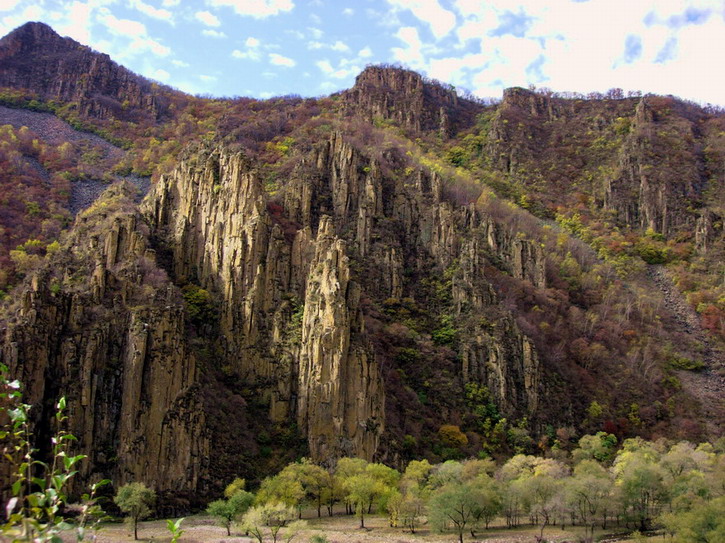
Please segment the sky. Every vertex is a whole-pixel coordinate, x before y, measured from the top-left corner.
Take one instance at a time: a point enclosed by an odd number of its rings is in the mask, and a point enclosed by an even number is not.
[[[368,64],[396,63],[481,97],[498,98],[507,86],[532,86],[585,93],[613,88],[674,95],[697,102],[725,105],[725,1],[717,0],[218,0],[0,0],[0,36],[29,21],[44,21],[60,33],[110,55],[115,61],[149,78],[193,94],[266,98],[279,95],[323,96],[352,86],[356,75]]]

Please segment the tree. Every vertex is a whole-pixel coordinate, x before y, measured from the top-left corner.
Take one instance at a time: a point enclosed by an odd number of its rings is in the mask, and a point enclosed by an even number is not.
[[[66,401],[65,397],[61,397],[57,404],[54,418],[58,428],[52,439],[52,462],[48,464],[38,459],[38,450],[30,443],[30,405],[22,402],[21,383],[17,380],[10,381],[7,374],[8,368],[0,363],[0,436],[4,463],[1,471],[12,480],[9,497],[4,505],[5,522],[0,522],[1,539],[14,541],[53,542],[60,541],[62,532],[73,528],[59,513],[67,505],[65,487],[77,472],[74,466],[86,456],[70,454],[70,443],[77,438],[64,430]],[[91,492],[83,496],[75,529],[78,540],[82,540],[88,527],[96,531],[103,510],[97,505],[96,490],[111,481],[103,480],[91,486]]]
[[[355,511],[360,519],[360,528],[365,528],[364,523],[364,519],[365,511],[383,489],[381,484],[366,473],[360,473],[349,478],[345,481],[344,486],[347,491],[347,497],[350,503],[355,507]]]
[[[583,460],[574,468],[574,476],[567,481],[567,494],[569,502],[576,512],[584,525],[589,538],[593,539],[595,523],[598,517],[602,517],[606,527],[607,506],[611,498],[613,482],[609,472],[594,460]]]
[[[282,503],[268,503],[253,507],[246,512],[242,521],[242,527],[250,534],[257,539],[258,543],[263,543],[267,530],[271,536],[274,543],[276,543],[282,529],[286,528],[285,536],[285,541],[289,542],[300,529],[307,524],[303,521],[294,522],[298,512],[294,508]]]
[[[254,495],[243,490],[238,490],[226,500],[217,500],[210,503],[207,507],[207,513],[215,517],[221,526],[226,528],[228,537],[230,534],[230,529],[233,522],[247,511],[254,501]]]
[[[660,517],[660,521],[664,524],[666,531],[674,535],[679,543],[712,543],[725,541],[725,497],[719,497],[709,502],[703,503],[687,512],[681,513],[666,513]]]
[[[660,453],[654,448],[653,444],[645,442],[639,438],[625,440],[623,450],[617,455],[613,467],[617,485],[621,493],[625,513],[630,512],[638,523],[640,531],[647,531],[653,518],[658,512],[660,507],[667,497],[667,490],[664,484],[665,470],[659,465]]]
[[[453,483],[449,483],[439,489],[432,494],[428,505],[430,521],[440,530],[444,530],[452,523],[458,535],[459,543],[463,543],[463,535],[465,531],[477,517],[477,512],[480,506],[473,493],[470,485],[464,485]]]
[[[123,512],[128,514],[133,524],[134,534],[134,539],[138,541],[137,528],[137,524],[139,520],[146,518],[151,514],[153,506],[156,500],[156,495],[154,490],[147,488],[146,485],[140,482],[132,482],[121,487],[113,500]]]

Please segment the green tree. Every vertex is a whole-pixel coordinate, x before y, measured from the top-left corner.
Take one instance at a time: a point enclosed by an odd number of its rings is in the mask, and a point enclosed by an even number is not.
[[[429,518],[432,524],[442,532],[452,524],[458,535],[459,543],[463,543],[464,532],[476,520],[480,505],[477,499],[476,493],[472,493],[471,485],[464,485],[453,483],[449,483],[433,492],[428,504]]]
[[[361,473],[345,479],[344,486],[347,492],[347,498],[354,507],[357,515],[360,519],[360,528],[364,528],[364,517],[367,509],[374,500],[384,489],[381,483],[366,473]]]
[[[572,455],[575,463],[579,462],[586,459],[593,459],[604,464],[610,465],[616,453],[617,443],[617,439],[614,435],[603,432],[599,432],[595,435],[586,435],[581,438],[578,443],[578,448],[573,451]]]
[[[258,543],[263,543],[266,533],[269,533],[274,543],[276,543],[280,535],[285,535],[284,539],[289,542],[306,524],[305,521],[295,521],[297,514],[296,509],[283,503],[267,503],[253,507],[246,512],[242,520],[242,528],[257,539]],[[284,534],[279,533],[285,528]]]
[[[0,526],[3,540],[15,542],[30,541],[42,543],[62,541],[60,534],[75,527],[65,521],[60,513],[67,504],[65,492],[66,484],[76,475],[75,465],[86,456],[82,455],[70,455],[70,443],[75,440],[74,436],[64,430],[66,402],[64,396],[57,402],[54,421],[58,428],[51,440],[52,462],[48,464],[38,459],[38,450],[31,445],[29,415],[31,406],[22,402],[21,382],[8,379],[8,368],[0,363],[0,438],[3,444],[3,472],[11,478],[10,495],[4,508],[6,519]],[[90,494],[84,494],[76,530],[77,540],[82,540],[89,525],[95,530],[102,512],[96,502],[96,490],[110,481],[104,480],[92,485]]]
[[[681,513],[669,512],[661,516],[660,520],[665,527],[666,531],[674,535],[675,539],[678,543],[719,543],[725,541],[725,497],[720,497],[708,502],[701,503],[690,511]]]
[[[624,441],[623,448],[615,459],[613,467],[616,483],[621,494],[624,512],[632,517],[638,523],[640,531],[650,530],[651,521],[659,512],[660,508],[667,498],[667,489],[664,483],[664,470],[658,463],[660,454],[651,443],[645,442],[639,438],[635,438]]]
[[[219,524],[227,530],[227,536],[231,535],[231,527],[232,523],[247,511],[254,501],[254,495],[243,490],[238,490],[227,499],[217,500],[209,503],[206,510],[208,514],[216,518]]]
[[[132,482],[121,487],[114,498],[114,501],[123,512],[128,514],[133,526],[134,534],[134,539],[138,541],[137,527],[138,521],[148,517],[151,513],[156,500],[156,495],[153,489],[149,489],[144,483],[138,482]]]
[[[612,498],[613,481],[610,473],[594,460],[583,460],[575,467],[573,477],[567,481],[566,490],[568,501],[581,520],[589,537],[593,539],[595,524],[598,518],[603,518],[603,526],[606,526],[606,521],[609,503]]]

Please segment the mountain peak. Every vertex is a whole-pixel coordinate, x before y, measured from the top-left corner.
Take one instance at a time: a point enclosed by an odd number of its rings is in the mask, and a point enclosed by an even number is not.
[[[27,50],[42,44],[46,44],[49,42],[60,42],[71,41],[76,45],[78,43],[68,38],[62,38],[53,28],[46,24],[41,22],[28,22],[14,30],[0,40],[0,47],[9,44],[18,44],[21,51]]]
[[[38,22],[29,22],[19,27],[0,40],[0,86],[27,90],[41,98],[76,103],[80,112],[85,116],[100,118],[119,118],[128,120],[150,114],[157,118],[164,110],[150,82],[112,61],[107,54],[100,53],[67,37],[61,37],[51,26]]]

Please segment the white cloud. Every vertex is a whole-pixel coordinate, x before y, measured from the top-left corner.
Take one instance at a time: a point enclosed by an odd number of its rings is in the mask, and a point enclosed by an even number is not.
[[[343,42],[338,40],[331,47],[332,50],[340,52],[345,52],[350,50],[349,46]]]
[[[250,36],[245,41],[245,45],[247,49],[243,51],[236,49],[232,52],[232,57],[239,59],[246,59],[254,61],[258,61],[261,60],[261,43],[259,39]]]
[[[191,65],[190,64],[184,61],[176,59],[175,59],[171,61],[174,66],[182,68],[188,67]]]
[[[419,36],[418,31],[415,27],[404,27],[399,29],[395,36],[405,43],[406,47],[402,48],[398,47],[392,48],[393,57],[396,60],[409,65],[414,68],[421,68],[425,65],[422,51],[423,44]]]
[[[130,50],[142,53],[148,51],[157,56],[163,57],[168,56],[171,52],[170,48],[161,44],[152,38],[147,37],[143,38],[139,38],[133,41],[130,46]]]
[[[325,59],[315,62],[316,65],[325,76],[335,79],[344,79],[349,77],[352,75],[356,75],[361,71],[361,67],[346,59],[342,59],[336,69],[329,60]]]
[[[355,12],[354,9],[350,8],[345,8],[344,10],[343,8],[342,14],[346,16],[353,16]]]
[[[14,9],[18,4],[21,0],[0,0],[0,11],[10,11]]]
[[[113,33],[118,35],[138,37],[147,36],[147,31],[145,25],[137,21],[126,19],[120,19],[111,14],[110,11],[106,10],[106,14],[98,19]]]
[[[223,6],[231,7],[238,15],[249,16],[256,18],[264,18],[280,14],[280,13],[290,11],[294,8],[294,4],[292,0],[207,0],[208,4],[218,7]]]
[[[310,41],[307,45],[308,49],[313,50],[329,49],[338,52],[346,52],[350,50],[349,46],[343,42],[338,40],[333,44],[328,44],[318,41]]]
[[[162,69],[157,69],[152,72],[150,76],[151,78],[161,82],[165,82],[169,80],[170,76],[169,72],[166,71]]]
[[[201,33],[205,36],[213,38],[218,39],[226,38],[227,37],[225,33],[223,32],[211,29],[204,29]]]
[[[324,33],[321,29],[314,27],[308,27],[308,30],[313,38],[317,40],[321,39]]]
[[[171,49],[152,38],[148,34],[144,24],[130,19],[120,19],[116,17],[106,8],[101,8],[100,15],[97,20],[105,26],[111,34],[123,39],[130,39],[131,43],[118,52],[116,56],[121,59],[137,54],[150,53],[154,55],[163,57],[167,56],[171,53]]]
[[[255,61],[261,60],[261,55],[259,51],[253,50],[242,51],[237,49],[234,49],[231,54],[233,58],[242,59],[247,59]]]
[[[445,9],[441,6],[438,0],[387,0],[390,5],[399,10],[408,9],[412,12],[415,17],[429,25],[437,41],[451,32],[456,25],[456,15],[452,12]]]
[[[167,21],[173,23],[173,14],[169,10],[156,8],[155,7],[140,0],[132,0],[130,3],[132,7],[149,17]]]
[[[180,4],[180,0],[163,0],[161,4],[165,7],[174,7]]]
[[[206,10],[204,11],[199,11],[195,13],[195,18],[207,26],[213,27],[217,27],[221,24],[219,19],[213,14]]]
[[[322,60],[315,63],[318,67],[324,74],[328,75],[334,72],[335,70],[332,66],[330,62],[327,60]]]
[[[218,81],[216,76],[206,75],[198,75],[199,79],[206,83]]]
[[[270,53],[269,55],[270,63],[274,65],[282,66],[287,67],[293,67],[297,64],[293,59],[286,57],[276,53]]]
[[[373,53],[370,47],[366,45],[366,47],[362,49],[358,52],[358,56],[361,58],[367,58],[372,57]]]

